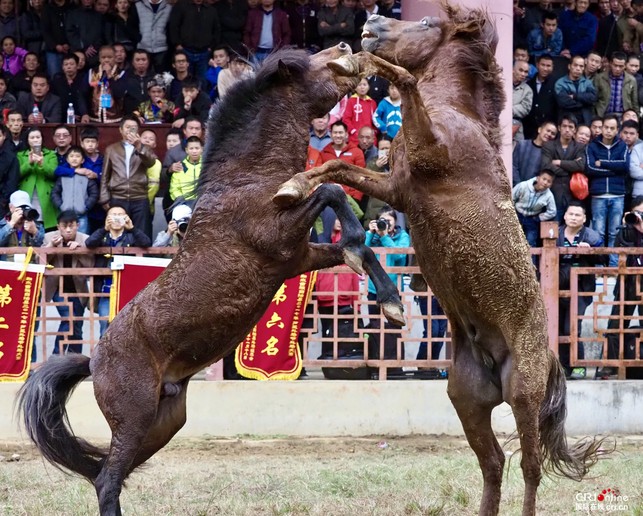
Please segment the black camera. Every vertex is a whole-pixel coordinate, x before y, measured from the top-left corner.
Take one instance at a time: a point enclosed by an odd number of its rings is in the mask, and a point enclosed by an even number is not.
[[[23,217],[25,221],[30,221],[34,222],[38,220],[39,216],[39,212],[35,209],[27,205],[23,205],[18,207],[23,211]]]
[[[386,219],[382,218],[381,218],[377,220],[376,224],[379,231],[384,231],[388,229],[389,227],[389,223]]]
[[[643,212],[638,211],[634,211],[626,214],[624,218],[626,224],[635,225],[639,223],[639,221],[643,220]]]
[[[178,229],[181,233],[185,233],[188,227],[190,219],[190,217],[184,217],[176,221],[178,228]]]

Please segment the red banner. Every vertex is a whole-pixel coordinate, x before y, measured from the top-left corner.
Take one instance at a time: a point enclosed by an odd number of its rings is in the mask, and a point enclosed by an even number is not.
[[[37,307],[45,265],[31,265],[27,263],[0,262],[0,381],[24,381],[28,376],[30,367]]]
[[[292,380],[298,378],[302,367],[301,355],[298,344],[298,335],[303,321],[305,310],[315,283],[316,272],[311,272],[289,279],[282,285],[259,322],[237,349],[235,359],[237,371],[244,377],[260,380]]]

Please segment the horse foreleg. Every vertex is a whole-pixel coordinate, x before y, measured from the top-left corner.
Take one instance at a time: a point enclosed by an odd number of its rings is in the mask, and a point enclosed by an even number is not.
[[[304,200],[317,185],[327,182],[336,182],[355,188],[370,196],[383,201],[394,207],[398,207],[398,197],[393,187],[390,173],[382,173],[376,172],[350,164],[340,160],[332,160],[323,165],[295,175],[288,181],[282,184],[277,194],[273,197],[273,201],[283,209]]]
[[[471,342],[465,337],[462,329],[453,324],[452,339],[454,355],[452,364],[449,370],[448,394],[461,422],[470,446],[476,455],[483,475],[483,493],[479,511],[479,515],[490,516],[498,514],[501,494],[502,477],[505,459],[503,451],[498,442],[491,426],[491,416],[493,408],[502,402],[502,394],[500,390],[490,378],[491,372],[486,365],[474,356]]]

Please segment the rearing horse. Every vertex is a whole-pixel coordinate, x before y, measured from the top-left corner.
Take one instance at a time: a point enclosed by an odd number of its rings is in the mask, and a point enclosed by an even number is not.
[[[188,381],[199,370],[233,350],[258,321],[284,280],[306,271],[334,266],[346,261],[355,268],[364,267],[374,281],[386,316],[396,324],[404,324],[401,303],[396,289],[369,248],[363,245],[364,234],[339,185],[329,185],[293,209],[280,210],[270,201],[280,184],[304,168],[310,119],[322,116],[359,81],[353,77],[339,77],[326,66],[329,61],[351,53],[349,45],[342,44],[310,57],[305,51],[285,50],[268,58],[253,79],[244,81],[228,94],[211,116],[197,204],[181,249],[162,275],[136,296],[114,319],[91,359],[79,354],[50,359],[29,378],[18,396],[27,432],[46,458],[56,465],[82,475],[95,485],[101,515],[121,515],[119,498],[123,482],[132,471],[164,446],[186,422],[186,394]],[[101,450],[74,436],[66,421],[65,403],[78,382],[92,375],[95,397],[112,430],[110,450]],[[309,244],[309,229],[327,204],[333,208],[342,221],[343,235],[340,244]]]
[[[545,307],[525,239],[514,210],[507,173],[500,158],[501,141],[499,115],[505,100],[499,70],[494,55],[498,35],[487,11],[463,9],[442,2],[447,19],[425,18],[418,22],[403,22],[379,16],[369,17],[362,35],[363,52],[336,62],[339,73],[383,76],[397,86],[402,96],[403,125],[392,145],[390,174],[378,174],[336,160],[296,176],[284,185],[274,200],[284,207],[305,198],[312,187],[326,180],[349,185],[386,202],[406,214],[420,269],[447,315],[452,327],[453,362],[449,372],[448,393],[482,469],[484,484],[480,515],[498,514],[505,457],[491,427],[492,409],[505,401],[513,408],[522,452],[521,464],[525,483],[523,515],[534,515],[542,467],[579,481],[597,459],[601,442],[591,438],[569,447],[565,439],[566,387],[563,370],[548,346]]]

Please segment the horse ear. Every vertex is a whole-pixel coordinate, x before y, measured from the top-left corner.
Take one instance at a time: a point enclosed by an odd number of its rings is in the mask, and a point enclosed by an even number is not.
[[[283,79],[288,81],[291,77],[291,72],[287,64],[286,64],[280,59],[278,62],[278,76]]]

